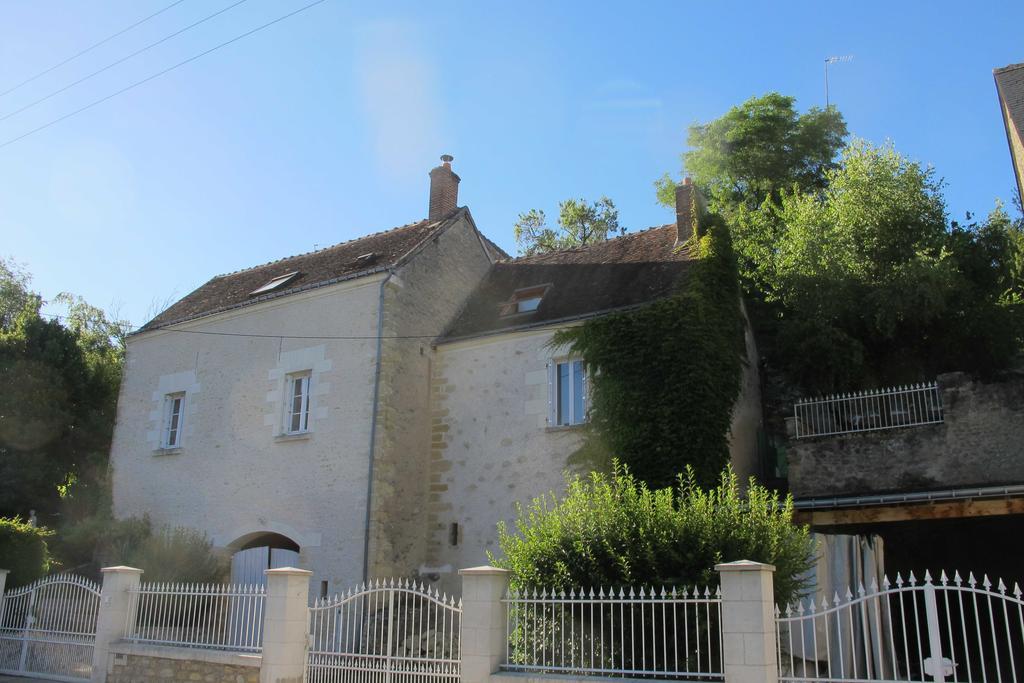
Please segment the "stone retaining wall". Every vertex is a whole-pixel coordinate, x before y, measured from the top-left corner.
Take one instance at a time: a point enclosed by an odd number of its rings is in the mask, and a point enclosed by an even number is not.
[[[983,383],[962,373],[949,373],[938,378],[945,423],[847,435],[796,439],[790,442],[790,488],[797,499],[1024,483],[1024,372],[1016,371]]]
[[[259,683],[261,656],[174,647],[147,646],[119,643],[112,645],[106,683],[139,683],[157,681],[173,683]]]

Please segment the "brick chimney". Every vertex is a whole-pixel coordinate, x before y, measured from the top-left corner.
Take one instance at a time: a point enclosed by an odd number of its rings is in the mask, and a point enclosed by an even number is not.
[[[675,187],[676,221],[677,234],[676,241],[676,247],[691,239],[695,231],[701,236],[700,223],[700,217],[706,210],[706,202],[702,194],[692,183],[690,178],[686,177],[683,183]]]
[[[460,179],[451,169],[452,155],[445,154],[441,156],[442,165],[430,170],[430,194],[428,220],[435,221],[445,218],[457,208],[458,190]]]

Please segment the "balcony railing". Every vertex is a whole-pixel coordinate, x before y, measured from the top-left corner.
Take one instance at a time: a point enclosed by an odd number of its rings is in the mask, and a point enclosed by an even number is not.
[[[833,395],[820,398],[799,400],[794,404],[795,426],[795,437],[802,438],[881,430],[942,423],[944,419],[938,384],[928,383]]]

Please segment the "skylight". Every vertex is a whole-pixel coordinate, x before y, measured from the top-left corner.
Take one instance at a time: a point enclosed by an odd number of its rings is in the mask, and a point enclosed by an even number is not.
[[[282,286],[292,280],[300,274],[297,270],[274,278],[269,281],[260,287],[250,292],[250,296],[254,296],[270,292]]]
[[[517,290],[513,292],[509,300],[505,302],[501,305],[501,315],[504,316],[527,313],[537,311],[545,294],[550,286],[546,284]]]

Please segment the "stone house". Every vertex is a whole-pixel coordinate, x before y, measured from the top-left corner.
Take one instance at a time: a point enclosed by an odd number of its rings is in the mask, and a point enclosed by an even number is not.
[[[677,222],[579,249],[512,260],[480,232],[467,208],[457,208],[458,179],[447,156],[430,172],[429,218],[337,245],[212,278],[130,336],[111,456],[114,508],[117,517],[149,515],[154,524],[197,528],[233,554],[235,579],[260,577],[265,567],[296,563],[311,570],[321,592],[342,590],[368,577],[418,575],[454,587],[456,569],[483,563],[496,541],[496,522],[513,518],[514,504],[561,487],[568,457],[580,442],[578,425],[586,419],[586,375],[581,363],[547,344],[555,331],[595,316],[636,306],[671,293],[683,280],[690,258],[679,246],[693,230],[689,184],[679,188]],[[748,337],[748,362],[743,393],[734,412],[731,447],[734,465],[741,474],[754,473],[761,414],[753,339]]]
[[[1019,196],[1024,202],[1024,63],[1017,63],[993,70],[1000,108],[1002,114]]]

